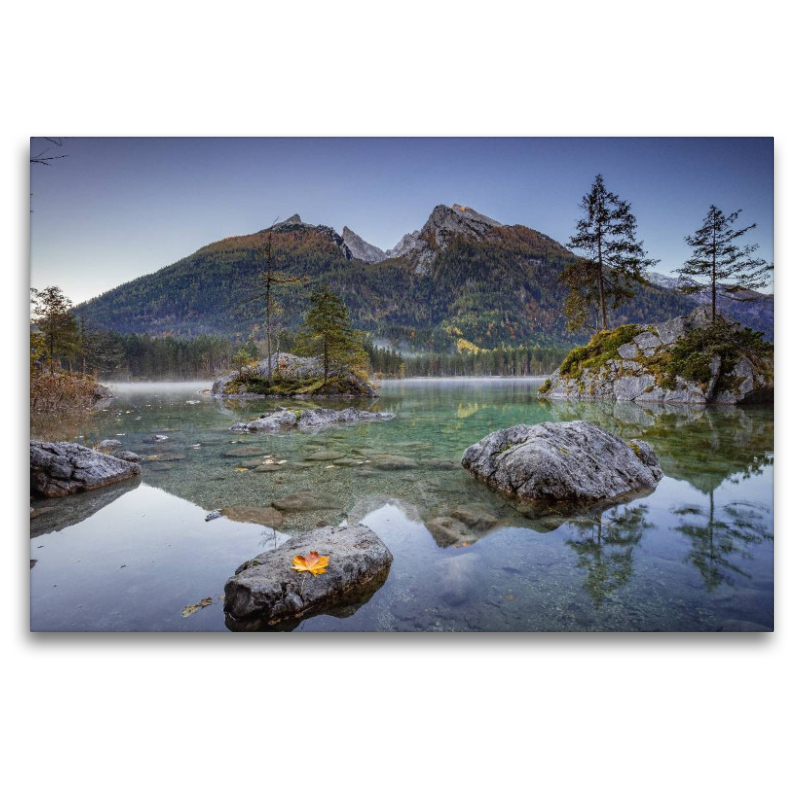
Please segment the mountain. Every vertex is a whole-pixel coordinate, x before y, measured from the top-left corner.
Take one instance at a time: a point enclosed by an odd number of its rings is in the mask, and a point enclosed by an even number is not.
[[[375,246],[367,242],[352,230],[345,226],[342,233],[342,238],[354,257],[369,264],[380,262],[387,258],[387,253]]]
[[[90,326],[127,333],[148,333],[154,336],[214,334],[233,339],[263,336],[263,310],[258,301],[263,265],[262,248],[270,234],[276,266],[282,273],[306,279],[306,283],[327,284],[348,306],[354,325],[393,345],[412,349],[443,351],[461,347],[570,344],[586,338],[567,332],[564,312],[565,288],[557,281],[564,266],[576,256],[547,235],[521,225],[504,225],[467,207],[439,205],[420,229],[405,236],[388,254],[365,242],[347,227],[340,236],[332,227],[303,223],[298,214],[259,232],[214,242],[170,266],[120,286],[76,308]],[[613,312],[613,324],[662,321],[686,313],[696,305],[689,299],[661,286],[642,286],[635,301]],[[299,326],[307,308],[309,293],[299,288],[281,293],[281,323],[291,330]]]
[[[756,330],[764,331],[767,341],[774,341],[774,295],[748,290],[733,292],[721,284],[717,297],[718,310],[726,317]],[[651,284],[677,291],[682,285],[697,286],[698,282],[686,277],[674,277],[655,272],[648,272],[647,277]],[[695,306],[711,304],[711,293],[709,288],[705,288],[686,296]]]
[[[268,230],[273,232],[273,234],[280,233],[314,233],[328,239],[337,247],[344,258],[349,261],[356,257],[349,247],[343,236],[338,234],[334,229],[323,225],[312,225],[302,222],[299,214],[295,214],[282,222],[276,223]]]
[[[442,205],[436,206],[422,229],[405,235],[396,246],[389,251],[391,257],[408,257],[413,264],[416,274],[426,274],[439,252],[446,249],[453,240],[459,236],[481,240],[494,228],[501,227],[500,223],[467,207],[454,204],[449,207]]]

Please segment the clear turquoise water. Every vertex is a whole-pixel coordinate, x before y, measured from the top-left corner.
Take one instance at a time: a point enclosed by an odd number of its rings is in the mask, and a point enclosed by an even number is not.
[[[111,436],[145,457],[141,480],[66,499],[34,502],[39,515],[31,521],[31,629],[36,630],[227,630],[220,600],[225,581],[241,562],[316,524],[364,521],[386,542],[395,557],[386,583],[360,604],[303,620],[295,630],[580,631],[701,631],[773,625],[773,410],[764,408],[703,408],[539,402],[537,380],[386,381],[379,400],[365,407],[396,412],[396,420],[283,435],[233,435],[229,426],[273,409],[273,402],[222,403],[200,393],[201,384],[156,384],[117,388],[113,402],[88,420],[51,420],[33,425],[32,436],[92,443]],[[492,430],[516,424],[583,418],[627,438],[640,437],[653,443],[666,475],[653,494],[597,515],[536,518],[475,481],[457,464],[464,449]],[[223,507],[266,507],[275,499],[302,491],[317,493],[328,508],[286,515],[280,530],[224,518],[205,522],[208,511]],[[497,523],[454,544],[438,531],[436,521],[466,507],[493,514]],[[377,468],[386,453],[412,460],[409,469],[388,471]],[[284,462],[276,472],[257,472],[253,467],[267,457]],[[214,602],[185,618],[181,609],[210,596]],[[170,437],[163,445],[146,445],[141,440],[157,432]]]

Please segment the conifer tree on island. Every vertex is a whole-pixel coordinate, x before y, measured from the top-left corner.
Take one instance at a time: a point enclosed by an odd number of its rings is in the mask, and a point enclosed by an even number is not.
[[[589,193],[584,196],[581,203],[584,215],[576,224],[576,232],[568,242],[568,248],[587,254],[565,267],[560,279],[569,289],[566,307],[569,330],[575,331],[587,325],[587,320],[594,315],[594,328],[609,329],[609,310],[617,308],[622,302],[635,296],[635,285],[644,283],[646,269],[658,262],[647,258],[641,242],[635,239],[637,224],[629,204],[607,189],[602,175],[598,173]]]
[[[774,269],[774,265],[754,256],[759,244],[738,245],[737,240],[749,231],[755,228],[755,224],[739,229],[734,224],[742,210],[726,215],[712,203],[699,229],[685,239],[686,243],[693,248],[693,256],[677,271],[681,277],[692,278],[701,277],[707,279],[702,283],[694,282],[681,285],[681,292],[691,294],[710,288],[711,294],[712,322],[716,322],[717,296],[722,289],[726,298],[741,301],[751,301],[758,298],[739,293],[762,288],[768,284],[767,274]]]
[[[345,304],[338,296],[328,290],[326,285],[311,294],[311,305],[298,336],[298,349],[305,355],[321,355],[323,366],[323,381],[327,381],[333,369],[363,370],[367,360],[367,354],[357,333],[353,330]]]

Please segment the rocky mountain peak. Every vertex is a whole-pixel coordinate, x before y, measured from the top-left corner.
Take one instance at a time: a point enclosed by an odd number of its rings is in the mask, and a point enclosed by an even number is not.
[[[461,234],[481,239],[487,232],[493,228],[501,226],[499,222],[464,205],[455,204],[449,207],[441,205],[436,206],[422,230],[423,234],[429,231],[434,233],[438,244],[444,245],[448,236],[455,234]]]
[[[353,256],[352,252],[343,239],[333,228],[323,225],[315,225],[302,222],[299,214],[294,214],[286,220],[276,223],[269,228],[269,230],[278,233],[312,233],[319,234],[331,240],[348,261],[352,260]]]
[[[349,249],[354,257],[370,264],[382,261],[387,258],[387,253],[375,246],[367,242],[352,230],[345,226],[342,233],[342,238],[345,244]]]
[[[435,207],[422,229],[405,235],[395,247],[388,251],[388,257],[410,256],[414,262],[416,274],[426,274],[438,251],[447,247],[451,238],[458,235],[481,240],[491,229],[502,226],[499,222],[464,205],[456,204],[449,206],[441,204]]]

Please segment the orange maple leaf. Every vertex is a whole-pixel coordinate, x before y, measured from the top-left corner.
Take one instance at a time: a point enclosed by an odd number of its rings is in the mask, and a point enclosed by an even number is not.
[[[320,556],[317,551],[311,551],[307,556],[297,555],[293,558],[292,567],[295,571],[309,572],[314,576],[325,573],[329,562],[329,556]]]

